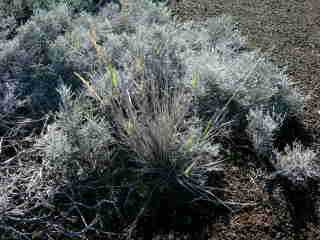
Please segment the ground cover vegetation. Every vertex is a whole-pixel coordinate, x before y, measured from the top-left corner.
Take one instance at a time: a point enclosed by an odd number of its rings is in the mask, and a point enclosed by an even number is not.
[[[134,238],[138,235],[150,240],[156,233],[177,227],[194,226],[215,216],[233,211],[238,205],[224,200],[221,185],[228,158],[238,152],[252,155],[256,161],[266,166],[271,174],[268,189],[273,192],[273,184],[281,182],[289,194],[304,193],[312,199],[311,211],[316,222],[316,197],[308,189],[317,185],[319,176],[317,153],[302,144],[303,136],[291,136],[289,125],[301,121],[304,97],[292,86],[284,74],[257,50],[247,49],[245,40],[230,17],[222,16],[200,21],[178,22],[164,4],[143,0],[131,2],[103,4],[95,1],[55,1],[5,2],[1,2],[0,57],[0,134],[1,139],[0,190],[0,239],[55,239]],[[300,206],[292,199],[292,213],[298,214]],[[239,147],[244,141],[249,144],[250,150]]]

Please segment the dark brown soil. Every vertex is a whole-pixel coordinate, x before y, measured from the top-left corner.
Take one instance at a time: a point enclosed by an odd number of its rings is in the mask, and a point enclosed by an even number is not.
[[[281,187],[277,187],[270,195],[264,189],[264,184],[268,174],[265,169],[254,166],[251,167],[237,166],[238,164],[233,163],[225,166],[225,195],[223,199],[235,210],[229,214],[229,217],[223,216],[212,221],[203,234],[195,236],[187,235],[183,235],[180,233],[173,233],[168,235],[155,237],[154,240],[182,239],[195,240],[264,240],[319,240],[320,234],[319,226],[310,224],[299,232],[295,231],[295,227],[292,223],[292,219],[285,196]]]
[[[271,195],[264,191],[264,185],[265,179],[268,174],[265,170],[255,167],[240,167],[231,165],[226,167],[226,201],[233,203],[238,206],[238,210],[231,214],[228,222],[219,222],[212,224],[210,240],[220,240],[224,239],[237,240],[248,240],[255,239],[268,240],[279,239],[293,240],[298,235],[294,233],[294,227],[288,206],[281,188],[275,189]]]

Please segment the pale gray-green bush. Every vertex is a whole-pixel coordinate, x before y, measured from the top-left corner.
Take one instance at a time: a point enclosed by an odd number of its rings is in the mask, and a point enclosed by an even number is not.
[[[96,5],[100,2],[93,0],[85,0],[87,1],[79,0],[52,0],[54,1],[46,0],[3,0],[0,4],[0,16],[7,16],[14,17],[18,21],[22,21],[22,22],[26,21],[36,12],[40,9],[46,10],[50,10],[54,8],[60,4],[66,4],[70,10],[75,11],[81,11],[85,10],[90,11],[95,11],[97,6]],[[99,1],[102,2],[104,1]]]
[[[299,183],[299,182],[303,183],[307,178],[315,178],[313,179],[319,178],[319,172],[320,164],[318,158],[318,154],[313,150],[309,148],[305,147],[300,143],[294,142],[292,146],[287,145],[284,150],[284,152],[276,152],[275,157],[276,155],[275,164],[276,170],[283,175],[287,176],[289,179],[295,183]]]
[[[248,125],[246,130],[253,143],[253,147],[260,157],[268,159],[272,154],[274,147],[273,145],[274,139],[282,124],[286,116],[281,116],[274,112],[269,112],[262,109],[257,109],[255,110],[250,110],[247,117]]]
[[[110,146],[113,140],[110,131],[110,126],[105,116],[95,116],[94,111],[94,107],[89,101],[85,101],[83,95],[74,99],[74,95],[65,86],[59,90],[62,100],[59,113],[56,116],[55,122],[49,126],[46,134],[36,143],[35,147],[40,149],[43,153],[43,162],[48,170],[56,174],[60,171],[64,176],[71,177],[83,177],[98,169],[102,171],[109,164],[110,158]]]
[[[71,23],[71,16],[69,11],[66,6],[61,6],[50,12],[41,11],[29,21],[18,29],[16,37],[7,41],[0,42],[0,85],[2,86],[0,96],[3,102],[8,102],[4,105],[7,109],[1,108],[1,115],[5,115],[8,122],[11,122],[11,126],[15,127],[18,118],[26,118],[37,119],[42,117],[44,113],[57,108],[59,100],[57,92],[53,90],[59,86],[59,76],[50,65],[48,50],[50,44],[59,35],[67,31]],[[21,128],[23,133],[25,129]]]

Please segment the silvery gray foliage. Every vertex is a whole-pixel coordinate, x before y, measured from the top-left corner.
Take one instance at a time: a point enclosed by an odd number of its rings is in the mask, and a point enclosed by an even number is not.
[[[0,45],[2,42],[2,44],[9,38],[10,38],[14,31],[17,25],[16,21],[13,17],[6,15],[0,11]]]
[[[294,142],[292,146],[287,145],[284,150],[284,152],[275,151],[276,158],[274,164],[278,173],[287,177],[291,180],[294,185],[300,185],[305,183],[308,178],[315,179],[319,179],[320,175],[320,164],[318,156],[316,152],[309,148],[304,147],[300,142]]]
[[[258,52],[248,49],[245,38],[241,36],[231,18],[226,16],[211,18],[204,22],[195,22],[177,23],[171,16],[167,8],[157,8],[148,1],[129,2],[120,13],[111,5],[102,9],[95,17],[84,13],[80,18],[75,20],[71,31],[58,37],[50,46],[50,57],[55,69],[62,69],[61,76],[65,81],[81,81],[73,75],[75,71],[92,83],[100,97],[111,96],[113,91],[109,83],[111,77],[109,66],[113,67],[117,77],[117,86],[122,94],[134,96],[137,90],[136,85],[142,85],[151,80],[157,80],[160,86],[172,89],[182,87],[191,92],[195,110],[218,125],[222,124],[226,121],[230,121],[235,128],[241,131],[246,130],[252,141],[258,154],[266,156],[272,153],[274,134],[290,114],[300,114],[303,106],[303,97],[295,88],[291,87],[286,75]]]
[[[117,130],[116,133],[119,145],[122,146],[129,155],[129,165],[138,166],[134,176],[142,187],[149,191],[154,188],[161,188],[173,193],[186,192],[189,194],[188,199],[202,198],[201,199],[221,204],[221,202],[209,191],[207,191],[207,178],[211,172],[217,170],[219,162],[219,152],[220,146],[214,143],[215,138],[219,133],[215,131],[216,129],[210,127],[203,129],[199,119],[195,118],[187,119],[190,109],[192,99],[190,94],[186,93],[183,88],[177,88],[173,90],[164,86],[156,79],[146,79],[141,84],[137,84],[125,94],[121,94],[119,103],[112,107],[111,115]]]
[[[103,0],[99,1],[91,0],[84,1],[80,0],[13,0],[15,1],[9,0],[4,0],[0,2],[0,15],[5,16],[9,16],[15,18],[21,24],[26,21],[36,12],[40,9],[45,10],[51,10],[57,7],[57,5],[66,4],[71,11],[77,11],[79,12],[84,10],[93,12],[97,10],[102,5],[107,1]]]
[[[0,188],[1,195],[0,200],[1,204],[0,213],[2,217],[0,221],[0,225],[2,224],[1,221],[8,217],[23,217],[23,215],[31,209],[27,209],[34,204],[39,204],[51,195],[54,191],[54,184],[52,184],[52,180],[46,174],[46,173],[41,165],[29,159],[29,162],[25,161],[21,162],[21,168],[13,172],[4,171],[5,165],[1,165],[0,177],[1,175]],[[23,201],[25,205],[20,205],[15,201]]]
[[[12,85],[16,86],[14,93],[15,97],[20,100],[30,99],[29,104],[25,107],[29,108],[29,112],[40,112],[54,108],[57,103],[57,94],[53,90],[58,86],[59,78],[50,65],[48,61],[47,50],[51,41],[55,40],[58,35],[62,34],[66,31],[71,20],[70,15],[66,6],[61,6],[49,12],[41,11],[23,26],[18,29],[17,36],[13,39],[1,44],[0,59],[0,83],[6,85]],[[1,91],[6,91],[6,89],[1,89]],[[4,92],[4,95],[9,94]]]
[[[154,31],[150,31],[150,27],[141,24],[136,28],[134,33],[129,31],[118,32],[117,23],[113,22],[116,17],[125,19],[128,17],[134,17],[129,14],[123,13],[115,13],[111,16],[105,11],[110,11],[109,6],[102,10],[101,14],[95,17],[83,16],[74,24],[75,27],[71,33],[64,36],[59,37],[56,42],[52,45],[51,51],[52,61],[62,64],[66,68],[86,74],[93,71],[97,72],[101,72],[101,59],[93,45],[90,33],[94,32],[98,44],[101,45],[101,51],[102,57],[110,61],[117,69],[122,77],[129,79],[136,77],[135,75],[139,73],[139,63],[143,67],[147,64],[146,70],[153,78],[158,77],[164,78],[158,74],[168,75],[172,72],[177,72],[182,70],[169,64],[173,61],[178,61],[178,59],[170,59],[169,54],[172,54],[171,58],[174,58],[174,48],[164,46],[160,39],[154,42],[155,38],[162,37],[164,41],[170,42],[166,33],[167,28],[157,24],[153,24]],[[143,14],[135,16],[138,18],[152,18],[158,16],[155,12],[144,11]],[[162,50],[161,55],[162,59],[155,58],[155,48]],[[131,20],[126,24],[136,24],[137,18],[135,21]],[[162,70],[160,64],[164,64],[169,65]],[[155,11],[159,12],[159,8],[154,7]],[[109,18],[104,17],[109,15]],[[148,58],[145,63],[145,58]],[[106,70],[103,67],[102,71]]]
[[[91,172],[96,170],[103,171],[105,167],[109,165],[110,157],[110,146],[112,142],[111,132],[109,124],[103,115],[99,116],[95,116],[93,112],[95,107],[88,101],[86,101],[86,97],[82,95],[78,97],[74,96],[69,88],[63,86],[58,90],[62,99],[60,109],[56,116],[55,122],[48,126],[47,132],[37,141],[35,148],[40,150],[43,154],[43,162],[46,170],[55,174],[59,173],[63,176],[81,178],[87,176]]]
[[[30,229],[39,229],[44,227],[48,236],[59,236],[66,233],[73,240],[72,230],[63,223],[65,219],[58,213],[55,220],[52,205],[57,194],[63,195],[65,201],[72,204],[73,193],[67,193],[67,187],[73,184],[86,179],[94,173],[99,183],[99,174],[110,168],[110,145],[112,141],[109,123],[105,120],[103,115],[95,116],[91,102],[87,95],[81,95],[76,98],[69,88],[62,86],[59,90],[62,99],[59,113],[55,116],[55,120],[37,139],[32,149],[21,154],[18,159],[14,158],[0,163],[0,217],[0,230],[3,236],[9,236],[3,239],[23,239],[32,234]],[[108,195],[108,184],[105,177],[98,187],[107,189],[102,195],[102,203],[108,203],[112,200],[103,198]],[[91,192],[97,189],[84,182],[79,188],[87,190],[87,188],[93,187]],[[100,206],[92,206],[91,211],[100,210]],[[28,228],[23,227],[23,222],[28,222]],[[47,226],[39,226],[39,221],[43,222]],[[81,199],[80,204],[86,204],[85,199]],[[46,224],[53,221],[54,224]],[[94,201],[101,201],[95,198]]]
[[[259,156],[268,159],[272,158],[273,145],[273,141],[277,132],[280,128],[286,116],[281,116],[274,112],[270,112],[263,109],[250,109],[250,110],[247,116],[248,125],[246,129],[247,133],[249,136],[253,144],[255,150]]]
[[[227,100],[220,100],[231,98],[235,102],[246,109],[245,114],[250,108],[263,107],[281,114],[288,112],[296,113],[301,111],[303,99],[302,95],[290,85],[286,76],[263,56],[254,50],[248,50],[244,39],[236,28],[230,17],[223,16],[209,19],[203,23],[196,22],[178,23],[173,20],[167,8],[158,8],[148,1],[132,1],[120,12],[115,11],[108,7],[104,8],[97,16],[91,17],[85,16],[77,21],[71,33],[60,37],[52,46],[53,56],[57,57],[52,62],[60,60],[63,66],[73,71],[79,71],[84,74],[93,71],[100,73],[104,71],[103,67],[90,38],[90,31],[95,33],[96,41],[101,48],[100,54],[114,65],[119,73],[121,81],[129,83],[142,78],[146,79],[155,78],[165,82],[170,82],[171,86],[182,84],[191,88],[197,96],[212,96],[215,108],[219,109],[228,108],[225,104]],[[124,31],[119,31],[119,23]]]
[[[263,57],[256,52],[247,50],[245,40],[238,31],[230,18],[225,16],[209,19],[203,23],[196,22],[178,23],[173,20],[168,9],[158,7],[149,1],[142,1],[129,2],[120,13],[116,4],[109,4],[95,16],[85,13],[77,19],[71,20],[70,12],[63,6],[58,7],[48,13],[42,10],[19,30],[16,38],[2,46],[4,55],[0,59],[0,68],[4,75],[10,74],[4,67],[11,63],[10,73],[12,81],[19,81],[21,90],[16,95],[31,95],[32,103],[49,108],[56,106],[57,95],[48,90],[58,86],[59,77],[68,84],[79,85],[78,79],[74,75],[74,71],[88,78],[90,74],[99,75],[105,73],[103,58],[109,60],[116,68],[122,81],[128,89],[133,81],[139,79],[157,78],[161,81],[170,82],[171,86],[182,84],[191,88],[197,96],[206,96],[211,97],[216,109],[212,109],[212,113],[225,108],[226,99],[231,97],[238,104],[247,108],[263,106],[270,109],[280,106],[276,111],[280,114],[290,111],[295,112],[301,108],[302,97],[295,89],[291,88],[285,75]],[[99,53],[93,44],[92,32],[101,51]],[[36,83],[41,86],[41,90],[31,84]],[[47,104],[47,97],[53,104]]]
[[[235,28],[235,26],[229,17],[223,16],[222,17],[209,19],[205,24],[206,28],[202,27],[197,28],[198,34],[203,41],[199,40],[197,46],[200,51],[195,55],[186,56],[187,61],[188,79],[192,79],[192,74],[196,73],[199,80],[199,88],[204,95],[208,95],[212,94],[218,96],[220,91],[222,95],[229,96],[233,100],[248,110],[243,112],[246,113],[250,108],[263,107],[281,114],[291,111],[298,114],[302,110],[303,96],[295,89],[291,87],[286,75],[270,62],[261,54],[256,51],[248,49],[244,39]],[[225,101],[219,104],[224,105]]]
[[[190,107],[191,97],[180,89],[175,89],[172,95],[167,93],[165,88],[163,92],[159,92],[157,79],[151,80],[143,85],[135,84],[132,91],[122,92],[123,88],[119,85],[115,86],[112,82],[112,74],[105,74],[101,79],[86,88],[76,95],[69,88],[63,87],[59,90],[62,99],[60,109],[56,116],[56,120],[48,126],[46,133],[41,136],[34,147],[42,156],[41,173],[56,189],[70,182],[88,178],[97,172],[104,174],[120,164],[124,165],[125,169],[116,169],[120,172],[126,170],[125,176],[121,176],[121,185],[130,186],[130,191],[136,191],[143,196],[156,187],[167,188],[171,191],[186,189],[191,194],[192,198],[221,202],[210,192],[206,185],[209,173],[218,169],[219,165],[219,145],[212,142],[219,133],[216,129],[209,127],[203,128],[199,118],[186,119]],[[112,183],[104,178],[101,188]],[[115,159],[109,159],[113,151],[117,153]],[[103,89],[96,88],[101,85],[103,81]],[[93,188],[90,193],[97,194]],[[85,200],[80,198],[80,205]],[[45,195],[46,199],[50,199],[48,195]],[[130,197],[127,201],[132,201]]]
[[[10,82],[5,82],[2,84],[0,84],[0,88],[2,89],[2,92],[0,92],[0,113],[3,114],[3,117],[14,112],[14,111],[17,106],[16,101],[15,90],[16,86],[11,83],[13,85],[10,85]]]
[[[104,8],[101,12],[101,16],[112,16],[111,21],[113,27],[116,32],[134,32],[135,29],[140,26],[146,26],[167,24],[172,18],[170,12],[163,2],[160,6],[155,4],[148,0],[141,0],[134,2],[126,1],[123,5],[123,11],[120,12],[120,14],[114,14],[114,10],[108,6]]]
[[[288,200],[292,205],[292,209],[294,218],[294,222],[297,227],[304,226],[307,222],[314,221],[318,221],[319,213],[319,191],[320,167],[319,154],[310,148],[304,146],[299,142],[293,142],[293,144],[285,146],[284,152],[274,151],[274,161],[272,162],[276,172],[271,177],[271,181],[267,181],[267,187],[271,190],[274,188],[275,184],[280,184],[286,191]]]

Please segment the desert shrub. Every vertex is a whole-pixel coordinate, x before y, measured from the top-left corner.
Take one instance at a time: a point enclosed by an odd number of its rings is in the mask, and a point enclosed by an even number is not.
[[[291,88],[285,75],[273,65],[254,51],[244,50],[246,46],[244,40],[235,29],[230,19],[226,17],[211,19],[204,23],[189,23],[178,25],[171,21],[170,14],[159,8],[149,7],[150,3],[141,1],[134,6],[129,6],[128,10],[120,13],[114,12],[110,14],[108,9],[102,10],[99,17],[95,18],[94,28],[91,20],[83,26],[77,26],[72,34],[61,38],[53,45],[58,49],[66,49],[61,53],[65,56],[59,59],[69,59],[75,61],[74,65],[83,66],[88,69],[88,63],[95,63],[92,59],[92,54],[95,50],[90,43],[89,31],[94,30],[97,37],[97,41],[119,71],[128,66],[123,66],[144,55],[159,54],[163,59],[157,64],[150,63],[155,67],[170,62],[162,73],[161,78],[172,78],[167,81],[179,81],[186,85],[197,87],[195,93],[208,98],[212,95],[213,101],[219,98],[224,98],[221,109],[230,97],[237,103],[247,109],[262,106],[279,114],[289,112],[295,113],[301,110],[302,97],[295,89]],[[79,41],[81,42],[78,51],[70,47]],[[73,54],[81,54],[83,57],[80,64]],[[147,59],[143,59],[143,64],[149,64]],[[118,32],[120,24],[124,32]],[[102,16],[113,16],[107,20]],[[105,32],[113,32],[105,36]],[[132,59],[124,59],[130,55]],[[162,45],[159,44],[159,37]]]
[[[319,193],[319,175],[320,165],[318,159],[318,153],[311,149],[304,147],[300,142],[295,142],[291,145],[293,146],[287,145],[283,152],[275,151],[275,155],[273,163],[275,168],[275,172],[267,182],[267,186],[270,191],[273,191],[275,185],[280,185],[284,190],[289,206],[295,227],[298,230],[306,226],[307,222],[315,222],[319,221],[318,209]]]
[[[112,138],[108,121],[104,116],[95,116],[93,106],[89,101],[85,101],[83,96],[73,99],[74,95],[70,93],[70,89],[64,87],[59,90],[62,97],[62,101],[59,113],[56,116],[55,122],[49,126],[46,134],[36,143],[35,147],[40,149],[44,154],[43,161],[50,170],[54,173],[63,172],[65,176],[73,178],[78,174],[82,175],[87,174],[96,169],[103,170],[103,167],[108,165],[107,161],[110,161],[110,151],[109,147],[112,142]]]
[[[13,30],[10,23],[16,23],[13,17],[0,18],[4,23],[1,29],[0,53],[1,91],[1,99],[4,107],[0,107],[1,113],[1,136],[9,135],[13,136],[24,136],[35,128],[42,128],[39,120],[49,111],[57,110],[59,103],[59,94],[54,90],[63,82],[76,88],[79,84],[79,79],[74,76],[74,72],[80,73],[94,71],[94,62],[98,62],[94,53],[90,60],[91,64],[83,65],[78,64],[68,65],[68,56],[66,56],[64,61],[59,58],[59,52],[64,51],[63,45],[55,52],[54,41],[61,35],[66,35],[66,38],[70,39],[76,36],[77,38],[72,40],[75,45],[78,36],[70,31],[79,24],[84,28],[83,33],[88,26],[96,25],[92,17],[88,14],[83,13],[79,20],[73,24],[72,20],[77,18],[66,4],[62,4],[49,11],[45,10],[40,10],[25,24],[17,29]],[[115,3],[109,8],[109,13],[119,10]],[[80,54],[69,55],[74,59],[81,60]],[[79,50],[70,45],[64,47],[70,47],[75,52]],[[84,33],[82,38],[77,41],[83,41],[87,37]],[[18,126],[17,118],[20,118],[19,122],[23,122],[24,124]],[[29,124],[25,124],[25,118],[28,118]],[[9,129],[12,134],[8,134]],[[14,36],[11,32],[15,32]]]
[[[276,114],[296,114],[301,112],[303,99],[297,90],[291,87],[285,74],[278,69],[257,51],[248,48],[244,39],[236,29],[235,25],[229,17],[222,16],[221,18],[210,19],[205,23],[207,27],[206,32],[199,27],[200,31],[197,46],[201,53],[188,59],[188,78],[192,80],[192,75],[195,75],[198,83],[198,87],[201,91],[200,96],[206,100],[199,103],[203,104],[207,101],[215,102],[227,111],[230,106],[233,116],[234,124],[239,123],[239,121],[246,118],[245,115],[249,113],[249,109],[263,108],[269,111],[275,111]],[[246,125],[245,120],[239,127],[243,129]],[[210,114],[210,108],[203,107]]]
[[[259,157],[266,158],[270,158],[274,149],[273,143],[275,138],[276,132],[280,130],[282,122],[284,121],[285,117],[277,114],[274,112],[266,112],[262,109],[258,109],[254,110],[250,110],[248,116],[247,115],[248,125],[246,130],[252,140],[253,146],[256,152],[258,153]]]
[[[7,39],[11,38],[14,33],[17,26],[17,22],[16,21],[13,17],[7,16],[0,16],[0,25],[1,23],[0,32],[0,43],[3,44]]]
[[[1,173],[3,177],[3,205],[0,227],[5,233],[29,237],[35,231],[43,233],[40,238],[80,238],[91,232],[102,234],[113,229],[120,231],[129,224],[135,226],[151,207],[156,207],[160,199],[171,203],[173,209],[196,202],[203,201],[219,206],[227,207],[215,194],[208,182],[209,176],[219,170],[218,164],[224,156],[219,150],[218,137],[225,134],[226,126],[247,134],[259,156],[266,158],[271,155],[275,132],[288,120],[287,116],[301,114],[303,97],[291,87],[286,76],[257,52],[246,48],[245,42],[230,19],[224,16],[210,19],[202,23],[196,22],[179,23],[173,20],[168,9],[159,7],[146,0],[140,0],[129,3],[120,13],[114,5],[103,8],[95,15],[84,13],[74,20],[65,6],[51,11],[41,11],[22,27],[15,38],[3,45],[0,61],[1,82],[8,90],[1,98],[11,102],[16,98],[24,103],[27,95],[31,100],[31,110],[43,111],[58,110],[52,117],[53,121],[42,131],[33,148],[25,154],[19,155],[24,161],[5,161]],[[29,215],[36,215],[41,221],[30,221]],[[5,171],[10,165],[14,166],[11,174]],[[25,197],[28,188],[32,189],[31,196]],[[15,218],[15,210],[20,212],[19,218]],[[27,220],[30,224],[28,228],[23,225]],[[60,86],[58,93],[52,90]],[[235,140],[239,135],[233,134]],[[66,85],[62,88],[60,82]]]
[[[118,12],[115,4],[102,9],[97,16],[83,15],[73,23],[73,28],[64,35],[60,35],[50,46],[49,50],[50,66],[64,82],[75,86],[79,83],[73,72],[79,73],[87,78],[94,71],[97,75],[103,70],[105,63],[102,59],[106,59],[114,65],[120,75],[127,74],[128,82],[130,78],[155,78],[170,82],[175,81],[192,88],[196,97],[194,101],[202,117],[209,119],[221,110],[228,121],[233,121],[233,125],[242,131],[246,128],[246,117],[250,109],[263,108],[280,115],[300,113],[302,106],[302,96],[294,89],[290,87],[285,75],[273,65],[255,51],[246,49],[245,41],[235,27],[230,18],[224,17],[210,19],[204,23],[187,23],[179,25],[171,20],[170,13],[163,8],[157,7],[148,1],[140,1],[130,5],[124,11]],[[137,69],[136,65],[145,66],[146,71]],[[127,68],[132,68],[132,71],[123,71]],[[162,58],[152,58],[157,54]],[[98,45],[99,51],[94,47]]]
[[[85,234],[92,229],[85,229],[87,221],[98,221],[92,225],[93,229],[96,224],[109,224],[105,221],[95,219],[107,206],[111,218],[113,211],[113,188],[108,185],[112,183],[111,161],[113,140],[109,124],[103,115],[95,115],[96,108],[87,96],[81,94],[77,97],[66,87],[62,87],[59,91],[62,100],[59,113],[55,117],[55,121],[48,128],[36,141],[33,148],[28,150],[20,157],[24,160],[15,165],[16,157],[1,164],[1,191],[5,191],[1,199],[2,206],[1,210],[0,231],[3,236],[8,235],[8,239],[27,239],[37,233],[39,238],[46,239],[53,237],[60,237],[72,239],[79,238],[82,234],[80,230]],[[85,213],[85,221],[72,224],[71,217],[82,217]],[[72,209],[81,207],[77,214]],[[11,164],[11,172],[6,171]],[[28,227],[23,227],[25,222],[28,222]],[[78,201],[81,206],[72,204]],[[54,220],[54,224],[48,223]],[[116,221],[116,215],[113,220]]]
[[[276,152],[276,156],[275,163],[276,168],[279,173],[287,176],[293,181],[295,185],[299,185],[300,180],[302,184],[307,178],[319,178],[319,163],[317,157],[317,153],[311,149],[305,147],[300,143],[294,142],[292,147],[286,146],[283,153]]]
[[[160,14],[162,10],[147,2],[142,2],[138,1],[135,6],[132,6],[120,14],[116,9],[115,5],[111,5],[101,10],[98,16],[93,17],[87,14],[83,14],[74,24],[72,31],[63,36],[61,36],[52,44],[51,49],[52,62],[66,69],[69,74],[75,72],[82,74],[87,74],[91,72],[98,72],[105,63],[100,59],[106,59],[111,61],[116,67],[118,71],[130,64],[139,57],[139,51],[147,51],[154,47],[147,47],[146,44],[151,43],[151,36],[148,42],[134,43],[130,41],[140,41],[144,34],[148,34],[146,36],[153,34],[146,25],[154,24],[156,28],[159,21],[168,22],[169,18],[169,14]],[[136,34],[132,34],[136,28],[140,32]],[[98,54],[95,46],[98,44],[99,50]]]
[[[18,34],[14,39],[1,43],[0,68],[1,75],[0,82],[5,87],[1,89],[1,93],[7,101],[12,101],[5,106],[11,106],[10,109],[2,109],[1,114],[8,115],[9,113],[13,120],[21,115],[24,117],[39,118],[45,112],[58,106],[58,95],[54,90],[58,85],[59,77],[50,66],[48,58],[48,48],[51,42],[59,35],[64,33],[68,28],[71,22],[71,17],[68,10],[64,5],[50,12],[41,11],[26,24],[18,29]]]
[[[67,215],[63,217],[57,214],[54,226],[65,236],[80,236],[91,230],[81,226],[90,221],[97,221],[91,226],[97,232],[109,230],[108,225],[111,216],[122,219],[122,224],[135,224],[160,198],[164,199],[169,198],[174,207],[178,207],[191,201],[208,201],[219,206],[224,206],[222,201],[213,194],[206,184],[211,172],[217,170],[220,158],[218,144],[211,143],[220,130],[219,126],[202,128],[200,119],[187,117],[190,113],[190,96],[178,89],[173,92],[168,92],[168,88],[161,87],[154,81],[129,89],[120,84],[115,85],[113,73],[108,72],[99,80],[104,82],[105,88],[98,88],[103,84],[95,82],[76,97],[68,88],[61,88],[62,104],[54,122],[48,126],[47,131],[39,138],[32,151],[41,158],[40,165],[29,159],[30,168],[16,169],[27,176],[18,191],[23,191],[16,196],[22,202],[26,189],[22,187],[27,185],[36,195],[28,197],[25,204],[33,206],[42,198],[42,204],[53,204]],[[14,204],[10,200],[16,187],[15,181],[13,181],[3,202]],[[21,218],[13,220],[15,228],[25,220],[29,212],[20,208]],[[81,224],[68,227],[67,217],[83,218]],[[5,209],[3,221],[7,221],[15,214]],[[4,180],[19,179],[17,175],[5,175]],[[47,208],[48,213],[40,213],[35,210],[34,214],[41,214],[41,218],[46,218],[51,211]],[[107,216],[102,214],[101,204],[106,208]],[[45,227],[48,234],[54,234],[53,229]],[[80,208],[78,214],[71,211],[75,207]],[[37,226],[37,221],[29,226]],[[94,215],[101,217],[95,220]],[[31,172],[25,172],[32,167]]]
[[[80,12],[84,10],[89,11],[94,11],[105,1],[89,0],[84,1],[82,0],[56,0],[52,1],[46,0],[17,0],[13,1],[9,0],[5,0],[0,2],[0,12],[1,16],[7,16],[14,17],[18,22],[23,23],[27,21],[32,15],[40,9],[46,10],[50,10],[54,8],[58,5],[62,3],[62,4],[66,4],[71,11],[75,11]]]

